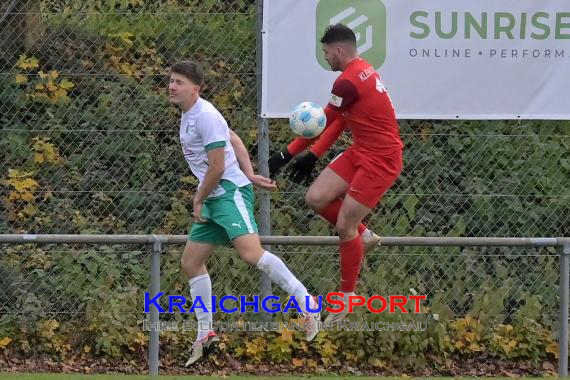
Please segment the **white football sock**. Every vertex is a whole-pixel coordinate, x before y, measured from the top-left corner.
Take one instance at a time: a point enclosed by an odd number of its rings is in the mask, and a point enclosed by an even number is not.
[[[342,292],[343,294],[343,301],[346,303],[348,303],[349,299],[350,296],[354,296],[357,295],[353,292]]]
[[[372,237],[372,231],[367,228],[362,232],[361,237],[364,239],[368,239]]]
[[[203,304],[209,312],[206,312],[200,307],[194,309],[198,324],[198,331],[196,341],[200,340],[207,336],[210,331],[210,327],[212,324],[212,317],[211,292],[212,294],[211,285],[211,280],[209,274],[204,274],[193,277],[189,281],[190,291],[193,303],[194,303],[199,295]]]
[[[306,309],[306,296],[310,296],[307,291],[304,285],[294,276],[281,259],[268,251],[264,251],[263,255],[257,264],[257,268],[267,274],[273,282],[284,290],[290,295],[294,296],[297,302],[304,312]],[[311,299],[311,306],[313,309],[316,303]]]

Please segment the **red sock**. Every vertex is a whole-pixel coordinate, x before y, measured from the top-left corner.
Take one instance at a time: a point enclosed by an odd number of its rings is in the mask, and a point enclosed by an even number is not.
[[[340,292],[354,292],[362,264],[363,256],[363,248],[360,235],[357,235],[354,239],[340,243],[340,273],[341,277]]]
[[[336,225],[337,219],[342,203],[342,199],[337,199],[321,210],[317,211],[321,216],[334,226]],[[366,226],[361,222],[358,227],[358,234],[360,235],[366,230]]]

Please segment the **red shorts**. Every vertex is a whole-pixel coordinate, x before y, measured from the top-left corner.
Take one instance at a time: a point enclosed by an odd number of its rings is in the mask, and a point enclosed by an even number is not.
[[[374,208],[388,189],[392,186],[399,175],[402,169],[403,162],[402,157],[402,150],[398,149],[380,154],[365,153],[351,147],[334,159],[328,166],[332,170],[349,184],[347,194],[368,208]]]

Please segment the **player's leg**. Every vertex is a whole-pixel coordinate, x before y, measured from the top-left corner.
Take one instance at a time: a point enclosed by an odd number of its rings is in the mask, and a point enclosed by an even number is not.
[[[227,197],[223,206],[224,212],[220,212],[220,220],[231,218],[220,223],[225,227],[232,244],[244,261],[267,274],[270,279],[290,295],[293,295],[304,311],[306,311],[306,302],[310,302],[313,310],[316,306],[315,302],[310,296],[305,287],[292,273],[281,259],[270,252],[264,250],[260,241],[253,213],[254,205],[254,195],[252,186],[246,186],[235,190],[232,197]],[[320,319],[320,313],[305,313],[309,329],[307,333],[307,339],[312,340],[318,331],[317,324]],[[215,210],[217,215],[220,210]]]
[[[341,200],[347,192],[350,180],[346,180],[330,168],[326,167],[319,175],[309,188],[305,196],[305,201],[308,206],[328,221],[335,225],[338,212],[336,214],[328,212],[327,207],[336,202],[341,202]],[[330,220],[335,220],[334,223]]]
[[[353,152],[349,149],[342,154],[336,157],[321,173],[310,187],[307,192],[305,199],[306,204],[332,225],[336,226],[338,216],[342,203],[344,197],[348,190],[348,187],[358,169],[354,161]],[[364,250],[366,252],[378,245],[380,239],[378,235],[369,230],[362,222],[358,226],[358,232],[361,236]]]
[[[344,295],[343,300],[347,302],[349,296],[354,295],[356,285],[362,264],[364,254],[360,236],[358,232],[358,226],[376,205],[384,194],[394,183],[401,170],[401,152],[396,152],[391,156],[378,158],[373,161],[367,161],[365,156],[358,157],[358,161],[363,163],[354,176],[340,210],[336,226],[341,241],[340,248],[340,269],[341,279],[340,290]],[[326,322],[333,322],[344,319],[347,313],[346,307],[344,313],[331,313],[327,318]]]
[[[257,234],[246,234],[235,238],[232,243],[244,261],[262,271],[268,275],[274,283],[280,287],[290,295],[294,295],[300,306],[305,305],[306,299],[305,297],[309,295],[305,287],[293,274],[282,260],[272,253],[263,249]]]
[[[343,200],[337,221],[336,227],[340,240],[340,258],[339,262],[340,270],[340,292],[343,293],[343,300],[345,303],[345,307],[343,311],[338,313],[330,313],[325,321],[326,324],[331,324],[345,319],[348,313],[347,305],[348,298],[354,294],[364,255],[364,249],[361,237],[358,231],[358,226],[371,210],[357,201],[351,196],[347,195]]]
[[[188,366],[197,362],[214,348],[219,339],[211,328],[213,320],[212,315],[212,287],[211,280],[207,271],[206,262],[214,249],[215,245],[223,244],[229,241],[224,229],[211,221],[207,223],[194,223],[187,243],[184,250],[181,260],[182,267],[189,279],[189,284],[192,301],[194,305],[203,305],[204,307],[195,307],[195,313],[198,325],[197,337],[195,342],[192,346],[191,352],[188,360],[185,365]]]
[[[360,236],[357,229],[358,224],[370,213],[371,208],[364,205],[355,199],[351,195],[347,195],[344,200],[338,218],[336,227],[340,240],[340,257],[341,279],[340,291],[344,293],[350,293],[354,292],[364,254]]]
[[[278,285],[290,294],[295,296],[298,301],[304,301],[307,294],[306,289],[289,270],[280,258],[264,250],[259,239],[258,230],[254,216],[254,194],[252,185],[248,185],[240,188],[228,189],[227,193],[210,209],[212,216],[220,226],[224,228],[234,247],[245,262],[263,271]]]
[[[279,257],[268,251],[264,250],[257,234],[246,234],[235,238],[232,242],[233,245],[245,261],[265,273],[271,280],[288,294],[293,296],[304,313],[304,318],[306,333],[306,338],[309,342],[317,335],[320,318],[320,312],[309,312],[307,308],[308,304],[312,310],[316,310],[318,305],[314,297],[309,294],[306,288],[296,277]]]

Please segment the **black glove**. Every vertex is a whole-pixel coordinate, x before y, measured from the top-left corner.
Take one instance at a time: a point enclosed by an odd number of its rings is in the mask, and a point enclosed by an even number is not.
[[[286,148],[273,154],[268,161],[269,171],[269,176],[272,178],[278,173],[281,168],[289,163],[293,157]]]
[[[290,173],[290,180],[298,184],[303,184],[307,185],[311,182],[313,175],[313,171],[318,160],[318,157],[314,154],[310,151],[298,155],[293,162],[292,167]]]

